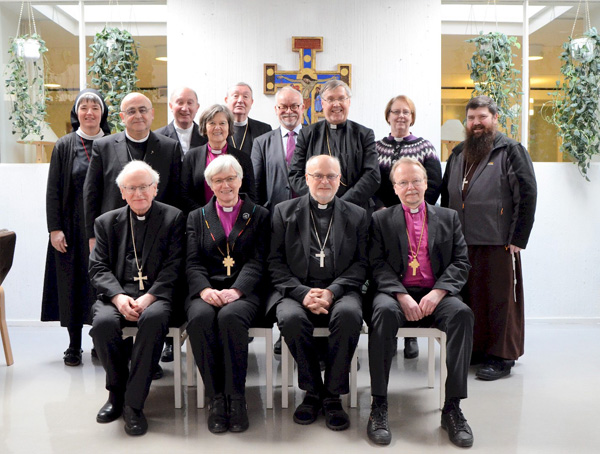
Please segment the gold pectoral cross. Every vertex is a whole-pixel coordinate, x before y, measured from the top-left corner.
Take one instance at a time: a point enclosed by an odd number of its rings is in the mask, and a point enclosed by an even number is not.
[[[139,281],[139,290],[144,290],[144,287],[143,280],[147,280],[147,276],[142,276],[142,271],[140,270],[138,270],[138,277],[134,277],[134,281]]]
[[[231,276],[231,267],[233,267],[235,263],[234,259],[229,255],[228,255],[224,258],[223,263],[223,264],[227,269],[227,276]]]
[[[320,253],[315,254],[316,257],[320,259],[320,267],[324,267],[324,261],[325,255],[324,251],[320,251]]]
[[[416,276],[416,271],[417,269],[420,265],[415,256],[412,260],[413,261],[409,262],[409,265],[412,269],[412,276]]]

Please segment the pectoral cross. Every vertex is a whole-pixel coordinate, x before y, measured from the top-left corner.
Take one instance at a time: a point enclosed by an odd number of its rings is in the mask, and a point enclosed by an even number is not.
[[[231,276],[231,267],[233,267],[235,263],[233,258],[229,255],[226,256],[223,261],[223,265],[227,268],[227,276]]]
[[[412,260],[413,261],[409,262],[409,265],[412,269],[412,276],[416,276],[416,271],[417,269],[420,265],[415,256]]]
[[[325,255],[324,251],[320,251],[319,253],[315,254],[316,257],[320,259],[320,267],[323,268],[324,266],[324,261]]]
[[[462,184],[461,191],[465,191],[464,190],[465,185],[469,183],[465,176],[463,179]]]
[[[138,277],[134,277],[134,281],[139,281],[139,290],[144,290],[144,287],[143,280],[147,280],[147,276],[142,276],[142,271],[140,270],[142,269],[138,270]]]

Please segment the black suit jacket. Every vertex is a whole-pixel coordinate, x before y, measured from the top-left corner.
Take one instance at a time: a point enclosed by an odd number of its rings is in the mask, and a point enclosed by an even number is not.
[[[243,142],[243,146],[240,149],[241,143],[237,143],[235,148],[239,149],[249,156],[250,156],[252,149],[253,141],[260,136],[272,130],[272,128],[269,124],[255,120],[251,118],[248,118],[248,128],[245,139]],[[227,138],[227,142],[230,147],[234,147],[232,137]]]
[[[148,221],[146,238],[141,259],[144,276],[148,277],[149,289],[146,291],[159,299],[172,302],[174,287],[181,269],[185,228],[185,217],[179,209],[154,201]],[[120,293],[124,293],[123,284],[127,279],[124,274],[128,233],[130,228],[129,219],[130,207],[126,206],[101,215],[95,222],[96,244],[90,256],[90,278],[100,297],[109,302],[111,298]]]
[[[102,214],[125,205],[115,179],[123,168],[130,160],[127,148],[125,131],[117,134],[102,138],[94,141],[91,160],[88,169],[84,186],[84,206],[87,238],[94,238],[94,222],[97,217]],[[178,141],[150,132],[144,161],[160,174],[160,179],[156,200],[175,206],[181,207],[180,195],[181,149]]]
[[[185,211],[190,212],[201,207],[206,204],[205,195],[204,176],[204,172],[206,168],[206,158],[208,150],[207,145],[204,145],[190,150],[185,155],[182,167],[181,186],[181,193]],[[256,201],[254,174],[251,161],[250,156],[228,145],[227,153],[236,158],[242,167],[243,173],[242,185],[239,192],[248,194],[253,201]]]
[[[199,130],[199,126],[194,122],[191,137],[190,146],[190,150],[196,147],[198,147],[207,143],[207,138],[201,135]],[[174,121],[165,126],[156,130],[155,133],[161,135],[168,137],[177,141],[179,141],[179,137],[177,133],[175,128]]]
[[[369,200],[379,187],[381,180],[373,130],[347,119],[345,129],[344,141],[340,144],[341,154],[335,156],[340,159],[341,167],[342,183],[339,188],[337,194],[342,200],[353,203],[364,208],[368,208]],[[308,159],[314,155],[329,154],[326,138],[326,129],[328,125],[326,121],[321,121],[307,127],[303,127],[299,133],[294,154],[289,171],[290,182],[295,193],[301,195],[308,193],[305,177],[305,166]]]
[[[202,290],[208,287],[221,290],[235,288],[241,291],[246,299],[258,302],[262,291],[261,283],[264,275],[269,231],[269,211],[255,204],[246,196],[240,196],[244,200],[238,217],[227,239],[215,207],[215,197],[201,209],[195,210],[189,214],[187,224],[187,260],[186,269],[189,285],[189,297],[197,297]],[[227,276],[227,270],[223,264],[224,257],[221,252],[227,255],[227,240],[229,244],[230,255],[235,262],[231,270],[231,276]],[[210,230],[205,223],[210,224]]]
[[[401,205],[395,205],[384,210],[378,211],[373,214],[370,231],[369,258],[376,290],[394,297],[395,293],[408,293],[401,281],[404,276],[408,266],[408,239],[406,231],[406,223],[403,209]],[[470,267],[468,260],[467,246],[463,236],[459,219],[456,211],[426,204],[427,210],[428,242],[428,249],[432,268],[436,281],[433,288],[447,290],[450,295],[457,295],[465,284],[467,280]]]
[[[305,284],[308,276],[311,230],[309,195],[280,203],[275,207],[272,218],[272,228],[271,247],[268,263],[272,282],[279,295],[269,300],[267,312],[284,297],[291,297],[300,303],[311,288]],[[332,246],[335,278],[328,287],[337,299],[350,290],[358,291],[366,279],[368,262],[367,253],[368,218],[365,210],[336,197],[335,202],[332,228],[333,236]]]

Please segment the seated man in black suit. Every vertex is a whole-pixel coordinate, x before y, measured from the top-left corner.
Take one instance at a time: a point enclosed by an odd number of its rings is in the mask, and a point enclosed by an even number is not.
[[[185,224],[185,217],[179,209],[154,201],[160,177],[149,165],[141,161],[132,161],[119,173],[116,182],[127,205],[98,217],[95,222],[96,245],[90,256],[90,279],[97,291],[98,299],[93,307],[92,337],[100,360],[106,371],[106,387],[109,391],[109,398],[97,415],[97,422],[104,423],[116,420],[122,413],[125,421],[125,431],[130,435],[144,435],[148,426],[142,410],[151,384],[153,371],[159,360],[172,309],[174,286],[180,272]],[[131,350],[130,344],[122,339],[122,327],[128,325],[138,326],[138,332]]]
[[[437,328],[447,333],[447,362],[446,399],[442,413],[441,424],[454,444],[461,447],[473,446],[473,434],[459,406],[460,400],[467,397],[467,377],[473,341],[473,312],[459,297],[459,292],[466,282],[470,267],[465,242],[457,213],[453,210],[435,207],[424,202],[424,196],[427,186],[427,173],[422,164],[410,158],[401,158],[392,167],[390,175],[401,204],[374,213],[371,225],[369,255],[375,289],[369,326],[369,360],[372,394],[372,407],[367,429],[368,436],[376,444],[388,445],[392,439],[388,423],[387,388],[398,328],[406,326],[424,326]]]
[[[294,422],[304,425],[313,424],[322,408],[325,415],[327,427],[333,430],[343,430],[349,427],[349,417],[342,407],[340,396],[349,392],[349,368],[357,345],[362,324],[362,305],[360,289],[366,278],[368,221],[366,210],[335,197],[340,183],[340,164],[336,158],[321,154],[307,160],[305,177],[310,192],[302,197],[282,202],[275,207],[272,217],[272,239],[269,260],[269,268],[275,291],[267,304],[267,313],[276,315],[278,326],[298,366],[298,379],[300,388],[306,391],[305,398],[294,414]],[[330,332],[324,381],[322,378],[317,350],[312,333],[315,326],[328,327]]]

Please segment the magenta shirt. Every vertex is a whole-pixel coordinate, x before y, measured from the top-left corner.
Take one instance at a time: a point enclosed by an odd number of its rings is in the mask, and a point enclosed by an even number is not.
[[[224,154],[227,154],[227,142],[221,151],[217,154],[213,154],[211,146],[207,143],[207,152],[205,168],[217,157]],[[214,194],[214,193],[206,181],[204,181],[205,191],[205,203],[209,202]]]
[[[424,223],[426,208],[425,201],[418,208],[418,212],[412,214],[410,208],[403,205],[405,219],[410,240],[409,249],[411,244],[413,251],[417,250],[422,228],[425,228],[421,242],[421,246],[418,251],[417,255],[417,259],[419,266],[416,270],[415,276],[413,276],[413,268],[408,265],[402,282],[405,287],[413,287],[432,288],[435,283],[435,277],[432,270],[428,249],[428,228],[426,223]],[[410,249],[407,254],[408,258],[407,264],[411,262],[413,258]]]
[[[228,238],[236,221],[240,211],[243,202],[241,197],[236,204],[231,212],[227,212],[221,207],[219,203],[215,199],[215,206],[220,220],[227,239]]]

